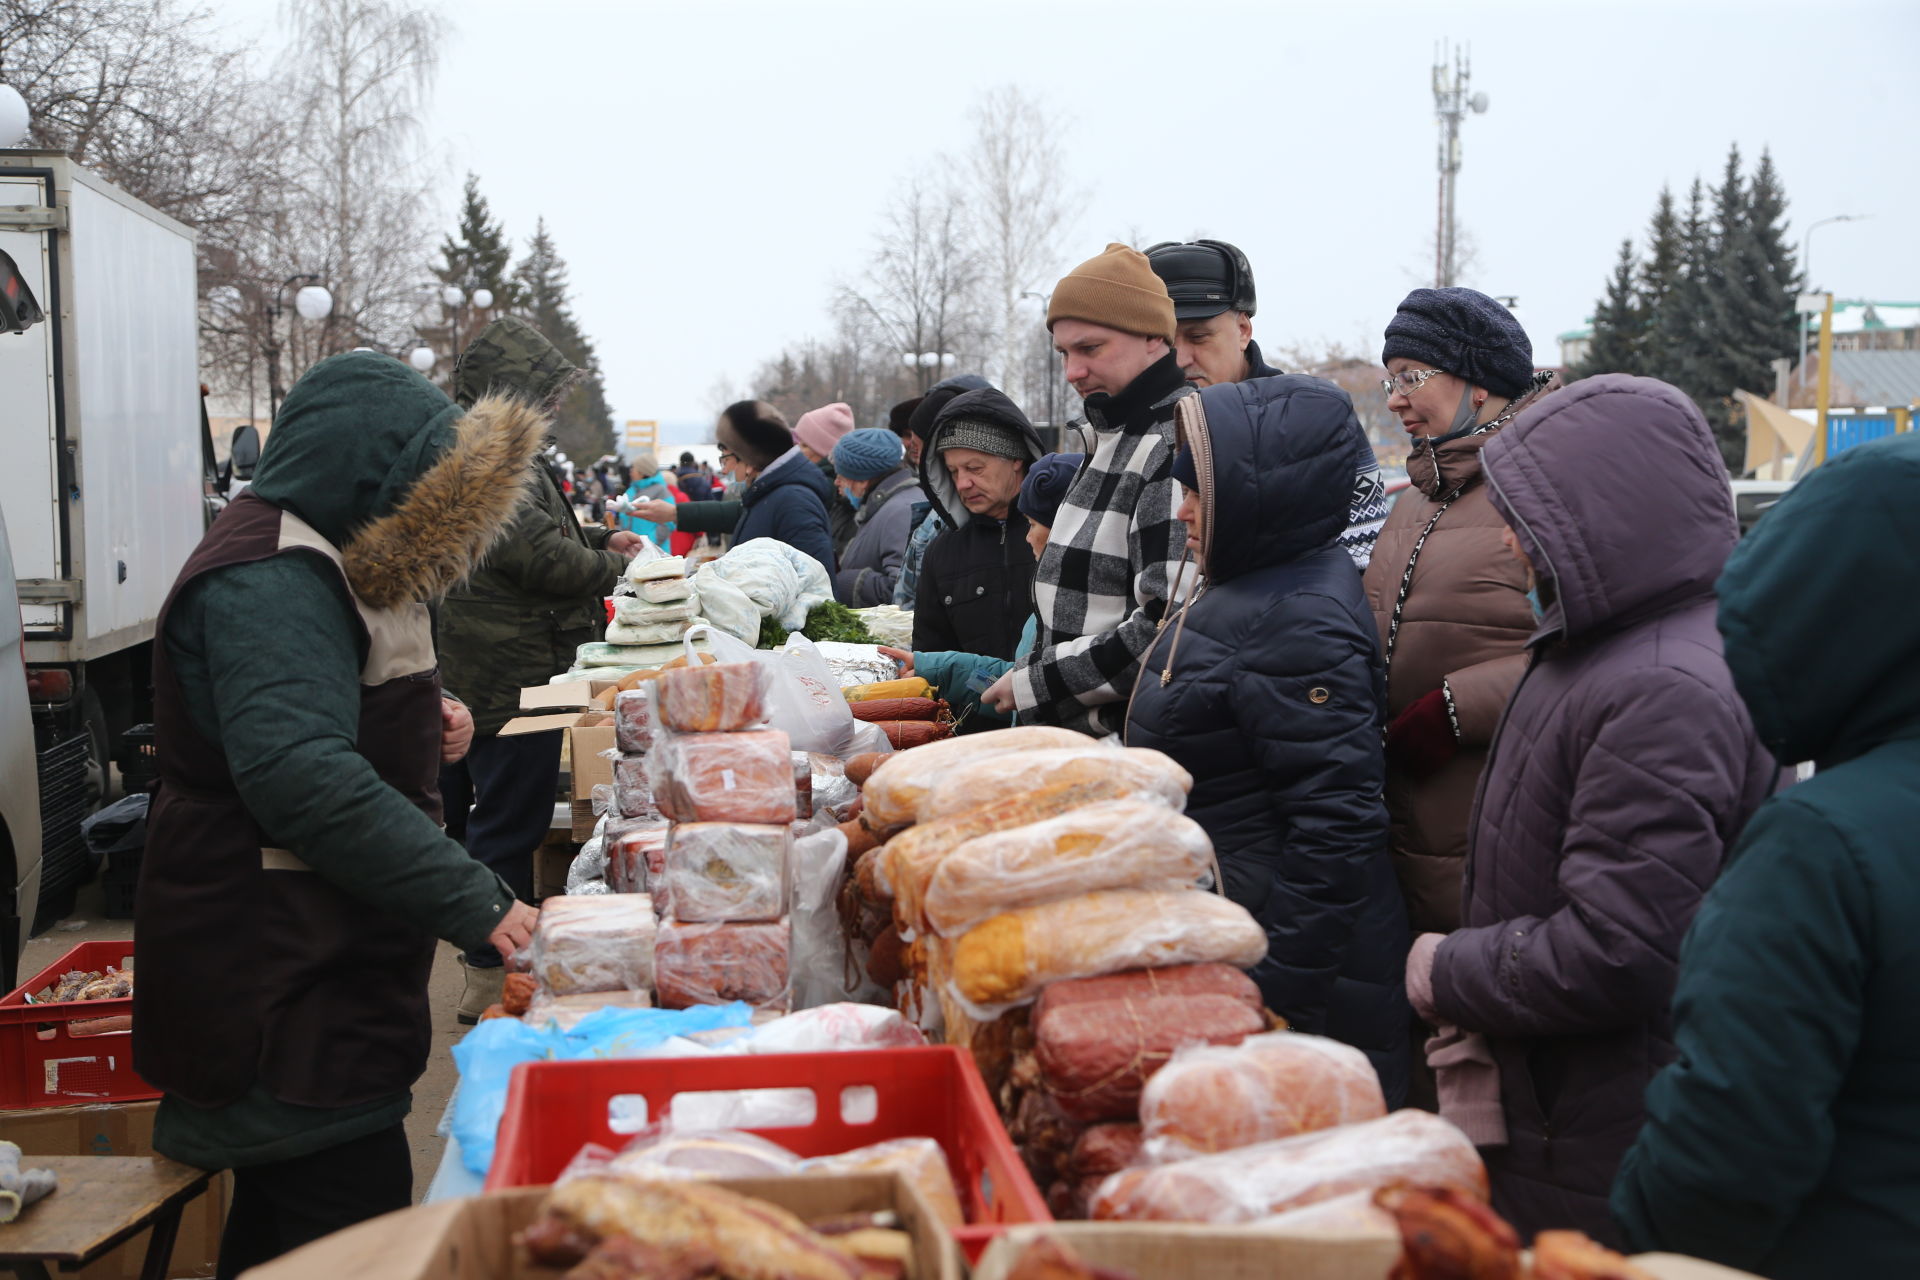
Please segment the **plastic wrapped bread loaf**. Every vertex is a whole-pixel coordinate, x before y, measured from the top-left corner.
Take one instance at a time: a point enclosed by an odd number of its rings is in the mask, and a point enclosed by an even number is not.
[[[676,1009],[741,1001],[760,1009],[785,1012],[789,1001],[790,929],[785,919],[771,923],[689,923],[667,919],[660,926],[654,955],[657,999],[662,1008]]]
[[[652,754],[655,800],[662,812],[677,822],[728,822],[782,824],[794,821],[796,805],[788,735],[780,730],[662,735]]]
[[[1161,751],[1087,745],[1083,738],[1081,745],[992,756],[958,762],[941,774],[917,809],[917,821],[924,823],[970,811],[985,803],[1032,788],[1097,782],[1118,783],[1117,794],[1159,801],[1172,808],[1183,808],[1193,782],[1190,774]]]
[[[1268,1028],[1257,987],[1245,973],[1228,965],[1213,964],[1138,971],[1053,984],[1043,992],[1032,1013],[1036,1060],[1043,1084],[1066,1115],[1081,1123],[1135,1117],[1144,1085],[1185,1045],[1235,1043]]]
[[[1232,1046],[1197,1046],[1181,1050],[1149,1081],[1141,1097],[1140,1116],[1149,1156],[1157,1163],[1230,1149],[1383,1117],[1388,1113],[1376,1072],[1363,1052],[1329,1038],[1287,1031],[1252,1036]]]
[[[787,913],[792,842],[789,828],[782,825],[719,823],[683,823],[672,829],[665,853],[665,885],[675,920],[691,922],[732,921],[776,921]]]
[[[958,1229],[965,1221],[954,1179],[942,1148],[934,1139],[923,1137],[908,1137],[885,1142],[836,1155],[817,1157],[804,1161],[801,1172],[808,1174],[850,1174],[900,1172],[918,1190],[939,1219],[950,1229]]]
[[[931,789],[945,773],[963,762],[1007,752],[1084,745],[1088,739],[1070,730],[1044,726],[1028,726],[969,735],[892,754],[876,768],[864,787],[867,823],[877,831],[888,832],[918,821],[918,810]]]
[[[680,732],[729,732],[751,729],[766,719],[765,701],[769,677],[768,667],[752,662],[718,664],[670,671],[661,676],[656,693],[657,710],[661,723]]]
[[[546,992],[556,996],[649,989],[653,984],[656,925],[652,900],[647,894],[614,894],[549,898],[541,911],[532,942],[532,970]]]
[[[607,882],[614,893],[636,893],[649,892],[661,887],[659,874],[664,868],[664,854],[670,825],[661,817],[622,820],[623,829],[615,835],[611,827],[607,838]],[[656,896],[656,911],[663,909]]]
[[[992,917],[960,938],[954,950],[954,985],[960,998],[986,1008],[1029,1000],[1052,982],[1131,969],[1193,963],[1223,962],[1249,969],[1267,954],[1266,934],[1242,906],[1211,893],[1116,890],[1053,902]]]
[[[1400,1182],[1426,1187],[1449,1187],[1485,1198],[1489,1191],[1485,1169],[1470,1140],[1458,1128],[1430,1113],[1408,1109],[1377,1119],[1152,1167],[1128,1169],[1106,1180],[1092,1201],[1095,1219],[1175,1221],[1232,1224],[1249,1222],[1360,1190],[1370,1190]]]
[[[926,887],[921,911],[934,931],[955,937],[996,913],[1093,891],[1124,888],[1171,890],[1191,888],[1211,864],[1213,847],[1204,830],[1194,821],[1150,800],[1119,800],[1088,806],[1033,824],[968,840],[939,862]]]
[[[624,754],[637,756],[643,755],[651,749],[655,735],[656,720],[652,705],[651,691],[645,687],[621,691],[615,695],[613,707],[617,749]]]

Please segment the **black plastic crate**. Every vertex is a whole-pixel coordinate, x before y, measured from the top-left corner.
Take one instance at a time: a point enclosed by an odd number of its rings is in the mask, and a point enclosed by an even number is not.
[[[121,750],[118,761],[124,793],[130,795],[148,791],[157,777],[157,762],[154,727],[151,723],[132,726],[123,736]]]
[[[81,823],[89,810],[88,775],[89,738],[82,732],[43,750],[38,757],[38,775],[41,805],[42,853],[41,902],[52,903],[63,893],[91,880],[95,864],[81,834]]]
[[[137,862],[125,868],[110,867],[102,872],[101,879],[103,902],[103,914],[107,919],[129,920],[134,918],[134,906],[139,868]]]

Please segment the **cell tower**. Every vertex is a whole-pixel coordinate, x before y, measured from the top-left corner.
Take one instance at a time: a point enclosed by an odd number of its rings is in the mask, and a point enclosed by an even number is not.
[[[1489,105],[1486,93],[1468,94],[1470,79],[1470,50],[1454,49],[1452,66],[1448,67],[1448,50],[1444,44],[1437,47],[1432,82],[1439,133],[1438,160],[1438,198],[1435,288],[1454,286],[1457,262],[1456,249],[1455,188],[1461,161],[1459,126],[1468,112],[1484,113]]]

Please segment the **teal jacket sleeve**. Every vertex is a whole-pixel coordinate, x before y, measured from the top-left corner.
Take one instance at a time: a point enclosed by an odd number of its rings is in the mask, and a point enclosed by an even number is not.
[[[1612,1209],[1633,1251],[1667,1250],[1755,1270],[1824,1177],[1835,1150],[1833,1106],[1860,1037],[1874,902],[1869,878],[1842,833],[1790,792],[1764,805],[1749,825],[1731,865],[1707,896],[1684,945],[1675,1002],[1677,1059],[1652,1081],[1647,1094],[1648,1121],[1623,1164],[1612,1194]]]
[[[165,639],[198,730],[224,750],[241,800],[272,841],[298,855],[313,870],[381,912],[418,922],[440,937],[468,949],[480,949],[515,899],[505,884],[381,778],[357,749],[361,653],[351,602],[331,568],[312,555],[288,554],[211,572],[190,585],[171,613]]]
[[[992,682],[1012,668],[1012,662],[987,656],[953,651],[915,652],[914,673],[934,687],[938,697],[948,702],[956,721],[979,720],[1001,725],[1010,724],[1010,719],[979,702],[981,695]]]

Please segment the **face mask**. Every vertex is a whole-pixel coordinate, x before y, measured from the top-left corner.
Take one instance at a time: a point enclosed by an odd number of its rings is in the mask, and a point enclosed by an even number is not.
[[[847,490],[844,495],[852,508],[857,511],[862,504],[862,497],[858,494]]]
[[[1534,617],[1537,622],[1544,619],[1544,606],[1540,598],[1537,585],[1529,588],[1525,594]]]

